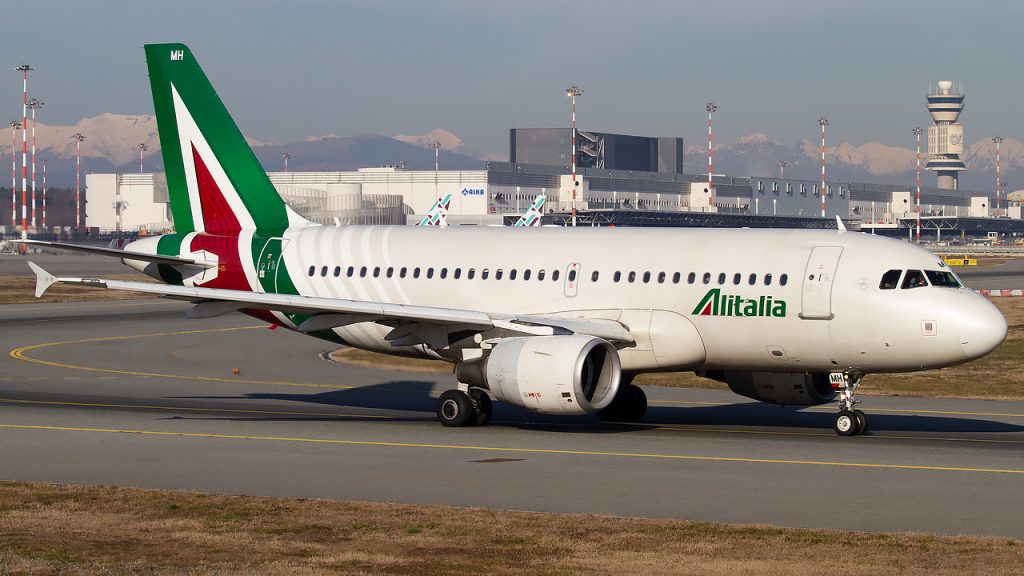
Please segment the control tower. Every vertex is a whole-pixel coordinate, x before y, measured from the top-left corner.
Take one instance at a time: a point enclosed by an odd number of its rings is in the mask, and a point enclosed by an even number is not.
[[[960,157],[964,150],[964,134],[963,127],[957,120],[965,105],[962,90],[952,92],[953,82],[944,80],[937,83],[938,93],[928,93],[926,98],[928,110],[932,117],[934,125],[928,128],[928,147],[929,159],[926,165],[926,170],[937,172],[937,187],[941,189],[958,189],[958,173],[967,169]]]

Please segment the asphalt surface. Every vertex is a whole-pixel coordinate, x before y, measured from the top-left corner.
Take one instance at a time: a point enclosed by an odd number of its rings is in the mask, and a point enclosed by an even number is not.
[[[328,362],[319,355],[333,346],[286,330],[270,330],[246,316],[232,315],[204,320],[184,320],[185,304],[158,300],[0,306],[0,479],[195,490],[244,494],[451,505],[880,531],[915,531],[1024,537],[1020,503],[1024,501],[1024,402],[864,397],[872,434],[842,439],[831,432],[834,406],[799,409],[763,405],[723,391],[647,388],[652,407],[639,425],[605,425],[592,416],[545,417],[497,403],[493,424],[482,428],[445,429],[434,420],[434,397],[455,383],[450,376],[355,367]]]

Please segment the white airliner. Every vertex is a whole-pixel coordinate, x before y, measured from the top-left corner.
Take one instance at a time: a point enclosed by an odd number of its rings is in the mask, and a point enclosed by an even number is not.
[[[854,392],[866,374],[923,370],[959,364],[984,356],[1004,341],[1008,324],[993,304],[964,287],[938,256],[906,242],[852,232],[730,229],[530,228],[455,227],[444,230],[415,226],[319,226],[303,220],[283,203],[186,45],[166,44],[145,46],[176,233],[137,241],[122,250],[92,249],[121,256],[128,265],[163,281],[166,285],[90,278],[55,278],[36,266],[38,296],[54,281],[152,293],[193,302],[188,317],[203,318],[236,311],[330,341],[385,353],[443,359],[453,363],[459,386],[440,395],[436,415],[445,426],[480,425],[491,417],[491,398],[546,414],[595,414],[608,421],[637,421],[647,409],[644,393],[630,381],[644,372],[690,371],[725,382],[735,393],[765,402],[788,405],[816,405],[839,399],[835,429],[841,436],[863,433],[867,424],[863,413],[854,409]]]

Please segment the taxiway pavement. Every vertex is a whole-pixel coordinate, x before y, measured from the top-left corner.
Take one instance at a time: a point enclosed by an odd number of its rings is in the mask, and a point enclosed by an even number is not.
[[[455,382],[450,376],[332,364],[320,356],[335,346],[281,329],[272,331],[251,318],[236,314],[204,320],[183,319],[187,304],[158,300],[0,306],[0,479],[131,486],[297,497],[435,504],[879,531],[918,531],[1024,537],[1019,505],[1024,499],[1024,402],[910,398],[864,397],[872,433],[863,437],[839,438],[831,431],[834,407],[786,408],[765,405],[719,390],[646,388],[652,405],[643,423],[635,425],[604,424],[592,416],[546,417],[498,403],[491,426],[447,430],[433,416],[436,396]]]

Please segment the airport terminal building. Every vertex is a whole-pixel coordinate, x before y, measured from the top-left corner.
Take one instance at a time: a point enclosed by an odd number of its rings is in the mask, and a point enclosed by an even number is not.
[[[714,175],[709,190],[707,174],[687,174],[682,171],[683,141],[679,138],[654,138],[578,131],[577,162],[578,193],[575,203],[578,225],[677,226],[834,227],[836,215],[848,222],[847,226],[900,236],[916,226],[916,197],[914,187],[827,181],[822,191],[820,181],[748,176]],[[271,181],[290,205],[305,218],[325,224],[416,224],[440,196],[453,195],[448,221],[454,225],[497,225],[511,223],[540,195],[546,196],[545,224],[566,225],[573,209],[569,129],[546,129],[514,129],[510,131],[510,162],[491,162],[482,170],[409,171],[391,166],[336,172],[270,172]],[[89,174],[86,180],[88,201],[87,226],[106,231],[162,230],[170,228],[166,185],[161,174]],[[953,234],[1024,233],[1020,206],[1008,206],[994,219],[994,198],[987,192],[932,188],[921,188],[922,238],[934,239]],[[820,212],[824,195],[825,217]]]

